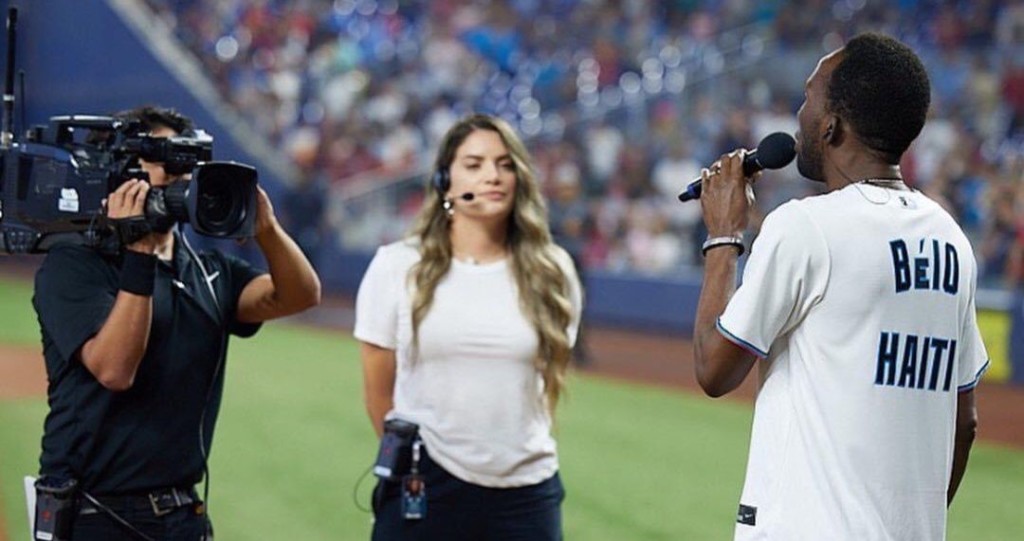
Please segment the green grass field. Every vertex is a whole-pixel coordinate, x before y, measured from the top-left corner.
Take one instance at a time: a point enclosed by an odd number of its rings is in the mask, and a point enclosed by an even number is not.
[[[220,540],[367,540],[371,517],[353,504],[353,490],[375,454],[375,439],[363,412],[357,345],[346,335],[272,323],[253,339],[232,341],[225,397],[212,454],[211,512]],[[692,540],[730,539],[744,469],[751,411],[746,405],[579,375],[572,378],[569,397],[562,407],[558,432],[563,478],[568,492],[564,507],[566,539],[587,541]],[[949,540],[1002,541],[1019,538],[1024,522],[1017,504],[1024,500],[1024,452],[980,444],[975,447],[968,473],[951,514]],[[10,540],[28,539],[20,477],[36,470],[42,419],[46,410],[44,399],[0,401],[0,492]],[[38,346],[38,333],[26,283],[0,279],[0,342]],[[363,506],[367,505],[372,482],[367,478],[356,493]]]

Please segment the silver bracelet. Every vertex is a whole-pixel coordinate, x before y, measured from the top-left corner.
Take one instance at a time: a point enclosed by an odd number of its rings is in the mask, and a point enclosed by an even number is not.
[[[737,235],[713,237],[708,237],[702,246],[702,254],[706,255],[707,251],[711,249],[722,246],[734,246],[739,249],[738,256],[745,254],[745,247],[742,234]]]

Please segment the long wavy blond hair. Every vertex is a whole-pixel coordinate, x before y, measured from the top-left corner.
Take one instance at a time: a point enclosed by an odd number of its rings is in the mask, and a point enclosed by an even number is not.
[[[435,171],[449,171],[458,149],[470,134],[478,130],[494,131],[501,137],[513,161],[517,180],[512,211],[509,217],[507,241],[511,259],[511,268],[518,287],[520,307],[537,332],[539,344],[535,365],[543,377],[545,395],[549,411],[553,414],[563,389],[566,370],[571,357],[571,348],[567,332],[572,316],[569,280],[556,260],[560,248],[552,242],[547,217],[546,205],[541,195],[531,167],[531,158],[524,144],[505,120],[487,115],[475,114],[461,120],[448,131],[441,144],[435,163]],[[443,195],[428,181],[424,203],[417,217],[412,233],[419,241],[420,261],[410,269],[409,278],[415,287],[412,308],[414,344],[418,344],[419,326],[431,308],[436,287],[450,269],[452,256],[449,217],[442,205]]]

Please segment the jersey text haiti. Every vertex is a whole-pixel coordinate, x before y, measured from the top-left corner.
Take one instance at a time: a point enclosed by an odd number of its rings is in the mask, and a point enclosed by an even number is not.
[[[875,384],[905,388],[948,392],[951,386],[954,361],[956,355],[957,343],[956,339],[891,332],[881,332],[879,342]],[[918,256],[911,259],[906,241],[900,239],[889,242],[892,258],[896,293],[915,293],[919,291],[933,291],[955,295],[959,288],[959,258],[955,246],[935,239],[921,239],[918,244]]]

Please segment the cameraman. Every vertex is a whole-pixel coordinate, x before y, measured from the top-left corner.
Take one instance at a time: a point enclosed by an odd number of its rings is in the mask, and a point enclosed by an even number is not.
[[[40,473],[51,485],[77,481],[78,505],[71,528],[74,541],[129,539],[187,540],[204,539],[210,524],[194,487],[203,476],[222,393],[228,334],[247,337],[256,333],[263,321],[300,312],[320,303],[320,282],[312,266],[277,221],[267,194],[259,188],[254,236],[269,266],[269,273],[254,268],[244,261],[214,250],[196,255],[173,226],[162,227],[110,254],[96,248],[67,244],[53,246],[37,273],[33,301],[40,324],[47,372],[49,412],[45,420]],[[167,174],[162,164],[141,161],[150,181],[129,180],[107,196],[107,216],[114,220],[143,215],[148,190],[184,180]],[[190,132],[193,122],[173,110],[144,106],[121,115],[139,122],[151,136],[168,137]]]

